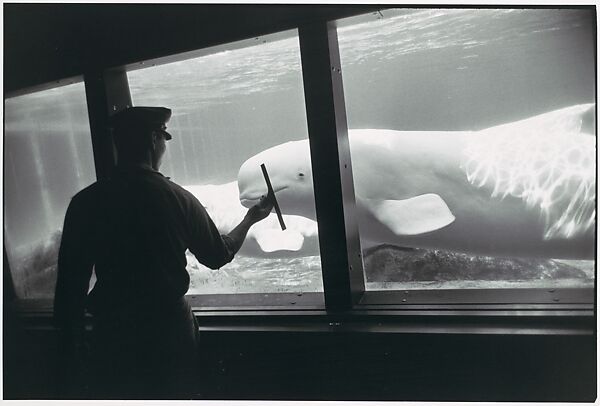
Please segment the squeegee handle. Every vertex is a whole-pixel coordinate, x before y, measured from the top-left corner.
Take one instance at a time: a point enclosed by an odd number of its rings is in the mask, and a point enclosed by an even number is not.
[[[268,194],[271,198],[282,230],[285,230],[286,228],[279,205],[275,196],[265,164],[261,164],[261,169],[263,173],[268,190]]]

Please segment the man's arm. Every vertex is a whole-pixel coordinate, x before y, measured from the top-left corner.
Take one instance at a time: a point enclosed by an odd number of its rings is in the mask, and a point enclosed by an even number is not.
[[[217,269],[230,262],[241,247],[251,226],[257,222],[267,217],[272,209],[273,205],[268,198],[264,198],[256,205],[250,208],[242,221],[227,235],[221,235],[214,223],[204,208],[193,195],[189,194],[192,204],[189,211],[188,223],[190,230],[189,250],[193,253],[200,263],[212,269]]]
[[[80,201],[75,198],[71,202],[66,213],[58,259],[58,271],[54,302],[54,317],[56,325],[68,335],[82,329],[84,325],[84,320],[86,299],[93,266],[93,260],[90,255],[91,249],[88,242],[90,234],[94,232],[89,226],[89,219],[90,213],[86,213]]]
[[[272,200],[264,196],[256,205],[250,208],[244,218],[228,235],[231,242],[231,247],[234,252],[234,254],[238,252],[244,241],[251,226],[267,217],[273,208],[273,204]]]
[[[87,349],[84,333],[84,324],[85,306],[89,283],[93,267],[93,263],[90,254],[91,250],[89,245],[90,237],[94,232],[89,226],[91,213],[86,213],[79,200],[76,196],[70,203],[66,213],[58,259],[58,271],[54,302],[54,321],[59,330],[59,351],[61,358],[61,366],[59,373],[67,391],[78,391],[80,387],[82,376],[85,372],[85,356]]]

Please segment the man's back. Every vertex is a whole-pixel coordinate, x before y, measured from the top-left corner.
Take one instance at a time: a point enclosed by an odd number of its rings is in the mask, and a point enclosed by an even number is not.
[[[185,217],[190,204],[174,185],[156,172],[137,169],[130,171],[122,171],[108,181],[100,182],[80,195],[87,207],[92,207],[96,215],[92,217],[91,229],[95,234],[90,235],[97,278],[97,285],[90,299],[91,312],[100,312],[108,306],[145,306],[153,302],[173,301],[186,293],[189,283],[189,276],[185,269],[185,252],[190,238]]]
[[[94,331],[91,357],[93,369],[92,382],[98,386],[95,391],[105,397],[136,396],[164,389],[162,385],[168,380],[174,383],[189,375],[194,363],[197,339],[197,326],[188,304],[183,298],[189,287],[189,276],[186,270],[185,250],[189,248],[207,266],[220,266],[233,258],[226,237],[220,235],[201,204],[189,193],[154,170],[139,168],[120,169],[109,179],[97,182],[79,193],[73,198],[67,212],[59,256],[59,270],[55,300],[55,316],[58,323],[66,328],[82,327],[85,307],[94,315]],[[98,280],[87,299],[87,285],[93,267]]]
[[[97,315],[138,311],[150,307],[160,307],[176,301],[186,293],[189,286],[189,276],[186,270],[185,252],[188,247],[205,265],[216,268],[230,261],[233,255],[228,246],[226,237],[221,236],[201,205],[192,195],[157,172],[146,168],[118,169],[110,179],[97,182],[76,195],[71,202],[66,218],[59,260],[59,271],[58,289],[66,282],[60,276],[80,272],[82,278],[95,266],[97,281],[89,299],[89,310]],[[57,289],[55,309],[60,317],[63,293],[68,294]],[[69,278],[70,283],[65,283],[65,288],[72,292],[73,278]]]

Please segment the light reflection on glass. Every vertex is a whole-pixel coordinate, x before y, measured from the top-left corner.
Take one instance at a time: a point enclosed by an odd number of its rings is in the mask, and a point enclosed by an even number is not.
[[[5,189],[4,228],[7,251],[13,279],[19,298],[48,298],[53,296],[56,276],[56,265],[63,221],[67,206],[72,196],[95,180],[95,173],[84,86],[80,83],[6,99],[5,104],[5,146],[4,157]]]

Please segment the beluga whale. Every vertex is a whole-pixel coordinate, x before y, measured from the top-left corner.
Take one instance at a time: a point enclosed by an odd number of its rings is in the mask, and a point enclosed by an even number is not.
[[[406,247],[450,250],[476,255],[570,259],[593,259],[595,252],[596,183],[595,104],[581,104],[563,108],[516,121],[476,131],[402,131],[386,129],[350,129],[348,133],[355,190],[358,223],[363,249],[386,243]],[[259,153],[245,161],[240,168],[237,181],[240,203],[245,207],[251,207],[267,191],[259,165],[266,164],[282,212],[287,215],[301,216],[314,221],[316,217],[308,139],[280,144]]]

